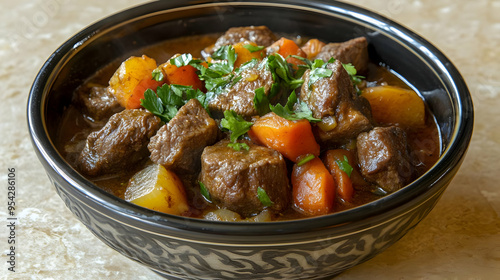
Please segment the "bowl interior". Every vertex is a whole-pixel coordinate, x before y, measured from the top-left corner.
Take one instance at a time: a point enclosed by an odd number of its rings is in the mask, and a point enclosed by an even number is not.
[[[28,116],[30,128],[35,144],[48,164],[74,183],[76,189],[102,204],[117,210],[136,214],[144,218],[159,217],[157,213],[140,208],[120,200],[104,192],[86,180],[76,172],[60,157],[53,144],[64,108],[71,102],[71,93],[85,80],[105,65],[112,63],[118,64],[129,55],[141,55],[141,48],[172,38],[180,36],[222,32],[233,26],[265,25],[275,32],[302,34],[328,42],[344,41],[359,36],[366,36],[369,41],[369,51],[372,61],[387,65],[421,94],[435,117],[440,129],[442,156],[433,168],[409,186],[377,201],[343,212],[317,218],[307,219],[311,226],[317,227],[340,224],[365,218],[403,204],[412,198],[423,194],[434,186],[438,180],[459,162],[466,150],[472,129],[472,104],[466,85],[458,72],[447,58],[427,41],[403,27],[377,14],[343,3],[320,1],[295,1],[235,2],[209,3],[212,1],[156,1],[109,17],[85,29],[64,43],[49,59],[41,70],[33,85],[28,106]],[[293,222],[277,222],[278,226],[267,225],[267,230],[297,230]],[[183,225],[189,219],[160,214],[164,219]],[[189,221],[190,226],[206,227],[205,221]],[[234,223],[235,231],[240,231]]]

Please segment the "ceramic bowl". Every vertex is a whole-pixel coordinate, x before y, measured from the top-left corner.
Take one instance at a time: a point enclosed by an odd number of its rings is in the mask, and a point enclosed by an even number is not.
[[[416,225],[430,212],[457,171],[465,154],[471,137],[473,124],[473,107],[471,97],[463,78],[450,61],[437,49],[424,39],[400,25],[378,14],[340,2],[315,0],[263,1],[171,1],[153,2],[132,8],[99,21],[75,35],[59,47],[42,67],[31,89],[28,105],[28,122],[33,144],[39,158],[62,200],[80,221],[102,241],[125,256],[170,279],[328,279],[375,256],[397,241]],[[231,26],[266,25],[275,32],[304,34],[330,42],[347,40],[359,36],[367,36],[369,43],[369,52],[372,60],[386,65],[416,88],[434,114],[440,129],[442,155],[431,169],[405,188],[371,203],[349,210],[320,217],[289,221],[250,224],[246,223],[214,222],[159,213],[136,206],[103,191],[79,174],[60,156],[53,143],[63,110],[70,101],[72,91],[99,68],[140,51],[144,47],[171,38],[188,35],[222,32]]]

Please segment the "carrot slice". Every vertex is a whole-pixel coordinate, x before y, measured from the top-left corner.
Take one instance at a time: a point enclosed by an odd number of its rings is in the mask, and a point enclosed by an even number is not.
[[[354,154],[348,150],[340,149],[336,149],[334,150],[328,150],[323,156],[323,161],[326,167],[330,172],[333,176],[337,184],[337,195],[345,201],[350,202],[352,199],[354,191],[352,181],[349,175],[339,167],[338,161],[345,161],[346,157],[350,166],[353,167],[355,162],[354,161]]]
[[[277,51],[276,52],[285,58],[287,62],[296,65],[301,65],[305,64],[304,62],[299,59],[293,57],[289,57],[289,56],[294,55],[306,58],[307,54],[292,40],[282,37],[277,41],[270,46],[269,48],[273,49],[277,49]]]
[[[320,148],[314,137],[310,123],[307,120],[291,121],[281,117],[272,112],[267,114],[256,120],[248,132],[248,134],[253,141],[257,143],[279,151],[287,158],[295,162],[303,155],[310,154],[317,156],[319,156]]]
[[[166,80],[168,84],[174,84],[178,85],[191,86],[195,89],[203,90],[204,86],[197,73],[197,69],[190,65],[187,65],[179,67],[168,62],[161,65],[161,69],[162,68],[166,75]]]
[[[327,214],[333,211],[335,195],[335,182],[332,176],[323,163],[319,158],[315,158],[298,167],[296,163],[293,168],[291,180],[293,189],[292,194],[294,202],[294,207],[305,214],[310,215],[322,215]]]

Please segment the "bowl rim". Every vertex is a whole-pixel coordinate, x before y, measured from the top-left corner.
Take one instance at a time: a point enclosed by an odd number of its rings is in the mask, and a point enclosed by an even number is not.
[[[469,144],[473,127],[473,112],[472,97],[462,76],[450,60],[439,50],[429,42],[409,29],[377,13],[348,3],[321,0],[309,1],[292,0],[286,1],[231,1],[219,2],[211,0],[193,1],[172,0],[151,2],[139,5],[117,13],[96,22],[77,33],[61,45],[47,60],[38,73],[30,90],[27,107],[27,118],[30,135],[39,159],[70,184],[75,192],[103,208],[108,209],[136,223],[145,223],[158,230],[169,228],[192,230],[200,232],[218,232],[243,235],[296,233],[351,223],[382,214],[394,208],[401,207],[414,198],[436,190],[432,190],[440,180],[454,174],[453,168],[461,163]],[[230,222],[216,222],[161,213],[134,205],[106,192],[99,188],[75,171],[59,154],[48,135],[45,120],[46,103],[50,81],[58,73],[54,73],[73,54],[90,42],[95,36],[132,21],[167,11],[206,8],[220,5],[225,6],[275,6],[298,9],[304,9],[343,18],[375,29],[398,41],[435,68],[441,70],[439,78],[444,84],[448,84],[448,95],[456,96],[455,125],[450,142],[436,163],[427,172],[405,187],[389,195],[372,202],[344,211],[321,216],[295,220],[255,223],[249,228],[246,223]]]

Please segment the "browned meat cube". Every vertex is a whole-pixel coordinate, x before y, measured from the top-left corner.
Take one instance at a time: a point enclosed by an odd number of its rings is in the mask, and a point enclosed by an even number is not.
[[[111,117],[103,128],[98,131],[92,132],[88,137],[85,146],[77,160],[77,165],[80,171],[88,175],[93,176],[107,174],[129,168],[148,155],[147,145],[150,139],[160,127],[161,120],[149,112],[141,109],[135,109],[133,110],[125,110],[115,114]]]
[[[265,208],[262,202],[259,200],[257,191],[259,186],[263,189],[273,203],[269,208],[275,211],[280,211],[286,208],[290,199],[290,190],[288,182],[286,164],[284,159],[280,153],[272,149],[247,142],[250,147],[249,151],[243,150],[237,151],[232,148],[227,146],[229,140],[222,140],[216,144],[205,148],[202,155],[202,170],[200,176],[200,181],[204,183],[209,192],[214,203],[245,216],[258,213]]]
[[[369,57],[367,49],[368,45],[367,41],[365,37],[358,37],[345,42],[339,43],[330,43],[324,46],[315,58],[321,59],[326,62],[332,57],[340,61],[345,64],[350,63],[355,66],[356,70],[360,73],[363,73],[367,70]]]
[[[273,81],[272,73],[265,67],[261,67],[259,63],[256,67],[243,70],[241,74],[241,79],[232,86],[226,89],[219,94],[215,95],[208,105],[210,112],[217,118],[222,118],[225,110],[234,110],[235,112],[243,117],[250,117],[258,114],[254,106],[255,89],[263,87],[266,95],[269,94]]]
[[[109,92],[107,87],[88,87],[84,86],[79,88],[76,92],[75,99],[75,104],[78,104],[82,109],[85,115],[96,121],[104,120],[108,118],[112,115],[125,109],[119,104],[117,100],[113,94]]]
[[[217,140],[218,130],[217,125],[213,119],[207,113],[198,100],[192,98],[177,112],[176,116],[165,125],[159,129],[156,135],[151,138],[148,148],[151,153],[150,157],[153,162],[160,164],[179,173],[194,173],[199,171],[201,162],[200,157],[203,150],[206,146],[214,144]]]
[[[369,104],[364,98],[357,96],[348,74],[343,67],[338,60],[333,63],[328,63],[327,68],[334,72],[330,77],[320,78],[309,88],[310,70],[305,71],[303,78],[304,82],[301,89],[300,95],[300,99],[306,103],[313,113],[313,117],[323,119],[313,128],[318,141],[324,144],[335,144],[344,143],[357,136],[360,132],[368,130],[372,127],[371,118],[371,112]]]
[[[389,127],[375,127],[372,131],[361,133],[357,138],[357,153],[362,174],[367,179],[377,184],[387,192],[393,192],[401,188],[413,180],[414,171],[414,167],[410,159],[406,133],[401,128],[394,126]]]
[[[219,37],[214,45],[205,49],[204,52],[209,55],[221,47],[225,45],[233,45],[245,41],[249,41],[261,46],[267,47],[276,41],[276,37],[273,33],[268,27],[264,26],[247,26],[245,27],[234,27],[229,29],[220,37]]]

